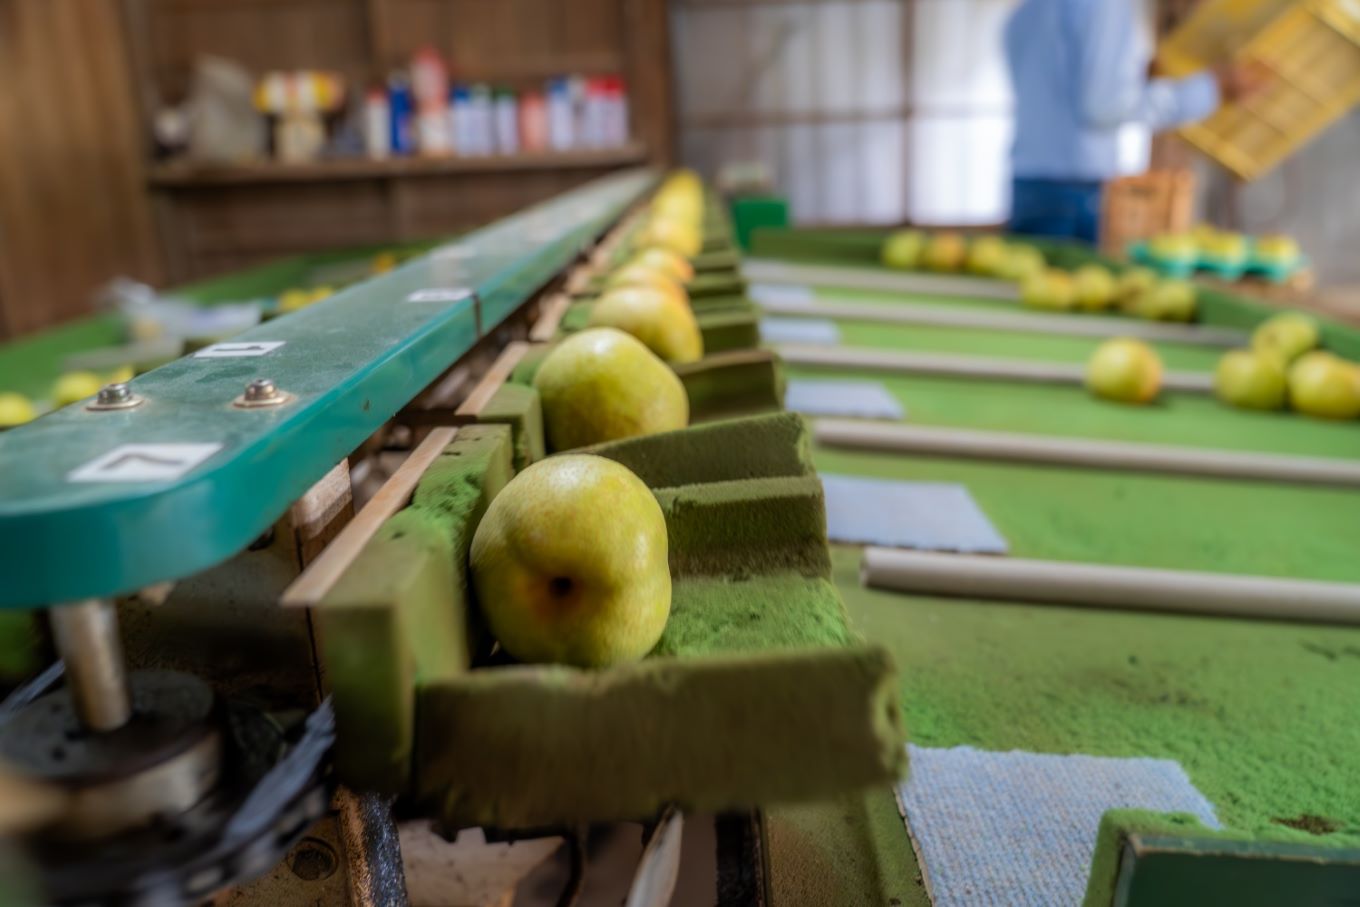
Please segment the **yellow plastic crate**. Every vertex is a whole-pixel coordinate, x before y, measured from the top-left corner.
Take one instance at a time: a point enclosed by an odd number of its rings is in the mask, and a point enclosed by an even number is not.
[[[1226,105],[1206,120],[1183,128],[1180,133],[1194,145],[1246,181],[1263,175],[1360,101],[1360,0],[1300,0],[1292,3],[1270,0],[1212,0],[1201,5],[1158,51],[1162,70],[1172,76],[1186,75],[1231,58],[1258,60],[1275,72],[1276,78],[1266,89],[1242,103]]]

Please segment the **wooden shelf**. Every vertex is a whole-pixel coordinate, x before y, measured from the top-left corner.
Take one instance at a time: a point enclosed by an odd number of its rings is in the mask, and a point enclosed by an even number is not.
[[[149,170],[148,181],[154,187],[181,188],[271,183],[293,183],[393,179],[465,173],[574,169],[619,166],[645,162],[648,150],[639,142],[615,148],[591,149],[474,157],[398,157],[379,160],[360,158],[322,161],[299,164],[265,162],[228,166],[216,166],[179,162],[157,165]]]

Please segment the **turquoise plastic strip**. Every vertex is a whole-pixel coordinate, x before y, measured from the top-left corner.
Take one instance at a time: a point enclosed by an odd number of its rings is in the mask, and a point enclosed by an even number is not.
[[[125,411],[90,411],[78,403],[0,436],[0,607],[34,607],[88,597],[126,593],[152,583],[188,576],[230,558],[265,531],[299,496],[597,239],[656,179],[650,171],[632,171],[602,179],[462,237],[388,274],[356,285],[307,309],[264,323],[232,339],[231,346],[177,360],[130,382],[145,403]],[[292,398],[280,407],[246,409],[233,405],[249,382],[267,377]]]

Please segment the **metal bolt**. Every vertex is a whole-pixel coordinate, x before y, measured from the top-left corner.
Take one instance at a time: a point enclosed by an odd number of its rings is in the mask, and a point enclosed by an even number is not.
[[[87,409],[98,411],[103,410],[118,410],[129,409],[140,405],[144,401],[125,383],[120,382],[109,384],[100,389],[94,401],[87,405]]]
[[[111,383],[100,389],[96,399],[97,404],[108,406],[128,402],[132,397],[132,392],[126,383]]]
[[[272,379],[262,378],[251,381],[247,386],[242,394],[233,401],[233,405],[239,408],[268,408],[282,405],[295,399],[293,395],[280,389]]]
[[[275,400],[279,395],[279,391],[273,380],[266,378],[254,380],[247,385],[244,395],[244,401],[251,403],[261,403]]]
[[[305,881],[321,881],[333,875],[338,867],[338,854],[328,843],[313,837],[305,837],[295,848],[289,861],[290,868],[294,875]]]
[[[132,713],[117,615],[112,601],[107,599],[88,599],[58,606],[50,611],[50,620],[57,649],[64,662],[67,680],[77,713],[85,726],[96,731],[112,731],[126,723]]]

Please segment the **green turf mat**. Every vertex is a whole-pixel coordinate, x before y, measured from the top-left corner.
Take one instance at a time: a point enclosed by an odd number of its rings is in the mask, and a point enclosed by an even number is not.
[[[124,343],[121,319],[112,315],[98,315],[49,329],[0,346],[0,392],[16,392],[40,400],[48,399],[53,384],[62,372],[61,364],[64,357],[74,352]]]
[[[1360,532],[1360,490],[1294,487],[1260,483],[999,463],[955,461],[871,452],[836,451],[817,446],[813,457],[818,472],[910,480],[963,483],[1018,557],[1341,581],[1360,582],[1360,559],[1354,555]]]
[[[958,354],[1057,362],[1085,362],[1103,340],[1098,338],[1035,334],[1009,331],[918,325],[882,324],[856,320],[835,319],[844,345],[882,348],[903,351]],[[1223,352],[1222,348],[1200,347],[1170,343],[1153,343],[1165,367],[1173,370],[1212,371]]]
[[[892,651],[900,670],[903,709],[910,740],[923,747],[970,745],[986,749],[1172,758],[1179,761],[1228,827],[1288,834],[1300,815],[1320,817],[1338,831],[1323,836],[1294,830],[1298,841],[1353,846],[1360,831],[1360,660],[1360,629],[915,597],[862,589],[858,579],[859,549],[839,547],[833,552],[834,577],[859,632]]]
[[[862,370],[788,366],[788,378],[831,378],[881,381],[905,406],[909,421],[918,424],[1012,431],[1058,436],[1084,437],[1284,454],[1360,458],[1360,424],[1320,420],[1289,412],[1261,412],[1229,408],[1206,394],[1164,393],[1157,403],[1139,407],[1096,400],[1080,386],[1013,383],[965,378],[908,375]]]

